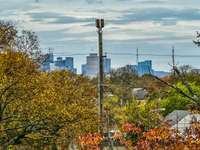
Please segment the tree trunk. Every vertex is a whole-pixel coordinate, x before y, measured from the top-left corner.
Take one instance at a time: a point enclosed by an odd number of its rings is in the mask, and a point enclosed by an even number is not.
[[[58,150],[57,147],[56,143],[53,143],[51,146],[51,150]]]

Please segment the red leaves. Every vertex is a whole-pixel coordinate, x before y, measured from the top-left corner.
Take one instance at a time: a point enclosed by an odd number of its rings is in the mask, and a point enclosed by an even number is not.
[[[137,145],[138,149],[142,150],[146,150],[150,147],[150,143],[148,141],[140,139],[139,141],[138,139]]]
[[[133,124],[126,122],[128,123],[123,124],[122,127],[122,132],[116,133],[115,132],[114,139],[123,145],[128,149],[133,149],[134,143],[135,145],[134,141],[137,141],[137,139],[142,132],[143,131],[139,128],[138,128]]]
[[[176,131],[165,125],[158,127],[160,128],[155,128],[148,131],[144,133],[142,138],[138,140],[137,145],[137,150],[145,150],[150,149],[157,150],[164,149],[173,150],[177,150],[184,149],[189,150],[191,149],[200,150],[200,123],[196,123],[192,125],[191,128],[187,134],[183,135],[181,135]]]
[[[114,134],[114,138],[116,142],[117,141],[121,144],[128,148],[130,148],[132,145],[132,141],[131,140],[127,140],[124,138],[124,134],[120,132],[118,132]]]
[[[116,132],[114,135],[114,140],[118,142],[125,146],[127,150],[160,150],[164,149],[171,150],[178,150],[182,149],[187,150],[200,150],[200,122],[198,123],[194,123],[188,131],[187,135],[182,135],[178,134],[176,130],[172,129],[167,125],[161,125],[160,127],[152,129],[146,132],[142,133],[141,129],[136,127],[134,124],[128,123],[123,124],[122,128],[122,132]],[[103,140],[103,138],[98,134],[87,134],[87,135],[80,138],[80,142],[82,150],[99,150],[99,146]]]
[[[122,131],[126,133],[133,133],[137,134],[141,133],[141,129],[134,126],[134,125],[130,123],[126,123],[122,125]]]
[[[162,126],[164,127],[156,128],[152,129],[147,132],[146,131],[143,135],[145,139],[146,137],[146,139],[151,141],[152,140],[158,141],[161,140],[168,140],[173,137],[173,132],[174,134],[173,130],[166,126]]]
[[[82,150],[99,150],[99,146],[103,140],[103,138],[100,134],[96,133],[92,134],[88,133],[90,134],[87,134],[83,136],[79,137],[79,142]]]

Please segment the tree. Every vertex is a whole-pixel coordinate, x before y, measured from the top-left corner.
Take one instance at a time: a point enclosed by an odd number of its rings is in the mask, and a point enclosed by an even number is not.
[[[188,129],[184,134],[180,134],[177,130],[173,129],[167,124],[161,124],[160,126],[144,132],[133,124],[131,123],[125,123],[122,128],[121,132],[117,133],[114,137],[118,141],[125,146],[127,150],[164,150],[162,149],[171,150],[178,150],[182,149],[191,150],[198,150],[200,145],[200,122],[195,122],[191,124],[191,125]]]
[[[37,72],[34,68],[35,68],[35,64],[32,63],[31,59],[27,58],[23,53],[16,52],[9,50],[7,50],[0,54],[0,67],[1,65],[0,76],[1,80],[0,83],[0,119],[1,133],[0,137],[1,145],[7,145],[11,143],[18,143],[20,138],[24,136],[24,133],[27,128],[31,128],[27,122],[28,113],[27,108],[29,106],[30,102],[35,94],[37,88],[37,83],[35,79]],[[24,124],[25,121],[27,124]]]
[[[0,83],[0,133],[0,145],[7,147],[9,144],[16,145],[31,145],[31,147],[37,146],[39,147],[52,144],[53,145],[64,145],[67,147],[72,140],[78,138],[78,136],[87,132],[93,132],[97,131],[98,120],[97,119],[97,108],[96,99],[97,95],[96,88],[90,83],[89,79],[65,71],[61,71],[49,73],[43,73],[38,71],[35,65],[29,57],[23,53],[8,50],[0,54],[0,64],[1,68],[0,75],[1,80]]]
[[[185,98],[187,98],[192,103],[196,110],[200,110],[200,95],[198,94],[199,92],[198,93],[199,83],[197,82],[192,82],[192,84],[190,80],[188,80],[188,74],[182,73],[181,73],[179,69],[175,66],[174,68],[173,66],[173,69],[176,75],[177,80],[181,83],[181,84],[183,88],[181,88],[177,85],[181,85],[180,84],[176,84],[168,82],[160,78],[153,75],[150,75],[154,78],[164,84],[170,88],[174,89],[177,94],[179,94]],[[194,85],[196,86],[191,86]]]
[[[188,98],[178,93],[177,92],[175,89],[169,89],[167,93],[163,98],[161,102],[161,107],[165,108],[165,112],[164,110],[163,115],[165,116],[175,110],[188,110],[191,105],[195,105],[193,104],[195,103]],[[176,85],[176,87],[177,87],[186,93],[188,93],[189,95],[189,93],[186,87],[180,82],[179,81]],[[190,83],[190,85],[192,88],[193,89],[198,93],[198,92],[200,89],[197,83],[193,82],[194,83]]]
[[[0,45],[5,47],[10,46],[12,46],[14,43],[17,33],[17,31],[13,24],[9,22],[0,21]]]
[[[30,56],[33,60],[39,61],[40,58],[41,60],[41,53],[40,49],[39,42],[37,35],[34,33],[36,32],[34,32],[23,30],[20,36],[19,34],[16,38],[15,44],[17,49],[20,51],[24,52]]]
[[[20,51],[23,52],[33,59],[33,60],[37,62],[41,62],[44,58],[41,57],[41,53],[40,49],[39,42],[37,35],[34,32],[22,30],[22,32],[18,32],[14,25],[10,22],[8,22],[0,21],[0,46],[2,46],[6,49],[7,48],[9,48],[16,51]]]
[[[127,65],[127,66],[116,69],[111,71],[110,78],[111,82],[114,84],[121,84],[125,85],[130,84],[130,81],[133,80],[137,79],[138,76],[137,75],[136,71],[132,68],[130,67],[132,66]]]
[[[104,107],[106,111],[109,115],[110,119],[110,126],[113,128],[120,128],[120,126],[127,122],[131,123],[137,126],[137,127],[141,127],[143,130],[147,130],[156,126],[158,126],[159,123],[162,118],[162,117],[160,114],[160,107],[157,101],[153,100],[145,102],[139,102],[133,99],[128,101],[126,104],[122,105],[120,103],[120,99],[116,96],[105,98]]]
[[[102,137],[103,136],[97,133],[93,133],[95,134],[87,134],[83,136],[79,137],[79,144],[82,150],[100,150],[100,147],[99,149],[101,142],[105,139]]]
[[[199,149],[200,144],[199,140],[200,136],[199,131],[200,127],[200,123],[198,122],[194,122],[188,130],[188,132],[184,135],[182,135],[175,130],[170,128],[168,125],[162,125],[161,127],[152,129],[152,130],[145,132],[140,140],[138,140],[138,143],[135,149],[140,150],[147,150],[145,149],[154,150],[158,150],[162,149],[175,150],[186,149],[190,150],[191,149],[195,149],[193,150]]]
[[[198,31],[195,39],[194,41],[193,39],[194,44],[197,44],[195,45],[200,46],[200,33]]]
[[[127,66],[119,68],[120,69],[113,70],[111,71],[110,76],[110,85],[112,93],[116,95],[125,102],[132,98],[132,90],[136,85],[135,81],[139,78],[138,77],[136,73],[131,67],[127,65]]]

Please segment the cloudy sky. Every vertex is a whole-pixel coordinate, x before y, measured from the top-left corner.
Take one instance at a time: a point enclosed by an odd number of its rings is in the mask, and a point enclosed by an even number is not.
[[[200,55],[200,48],[196,47],[192,42],[195,36],[195,32],[200,30],[200,0],[0,0],[0,20],[9,20],[14,22],[19,29],[24,29],[31,30],[37,33],[41,42],[41,46],[44,52],[47,51],[47,47],[54,48],[55,55],[68,56],[73,54],[87,54],[93,52],[97,52],[97,36],[96,29],[94,24],[95,18],[105,18],[106,22],[106,26],[104,29],[104,46],[105,52],[108,52],[108,56],[112,58],[112,67],[122,66],[126,64],[135,64],[136,60],[136,56],[132,55],[116,55],[116,53],[136,53],[136,48],[139,48],[139,53],[144,54],[157,54],[161,55],[170,54],[172,45],[175,45],[175,53],[178,55]],[[153,61],[153,67],[157,70],[170,70],[169,63],[172,61],[170,57],[149,56],[141,56],[139,60],[152,59]],[[185,64],[189,64],[197,68],[200,68],[200,59],[197,57],[176,57],[176,63],[180,65]],[[79,56],[75,55],[75,65],[80,72],[80,66],[86,61],[84,55]]]

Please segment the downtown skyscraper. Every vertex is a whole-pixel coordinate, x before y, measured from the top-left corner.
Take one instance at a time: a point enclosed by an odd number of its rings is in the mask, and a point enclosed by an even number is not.
[[[99,58],[97,54],[98,53],[90,53],[92,54],[88,54],[90,55],[86,57],[86,64],[83,64],[82,67],[82,74],[89,77],[96,77],[98,75],[99,69]],[[104,60],[104,72],[105,74],[109,74],[111,70],[111,59],[106,57],[105,55]]]

